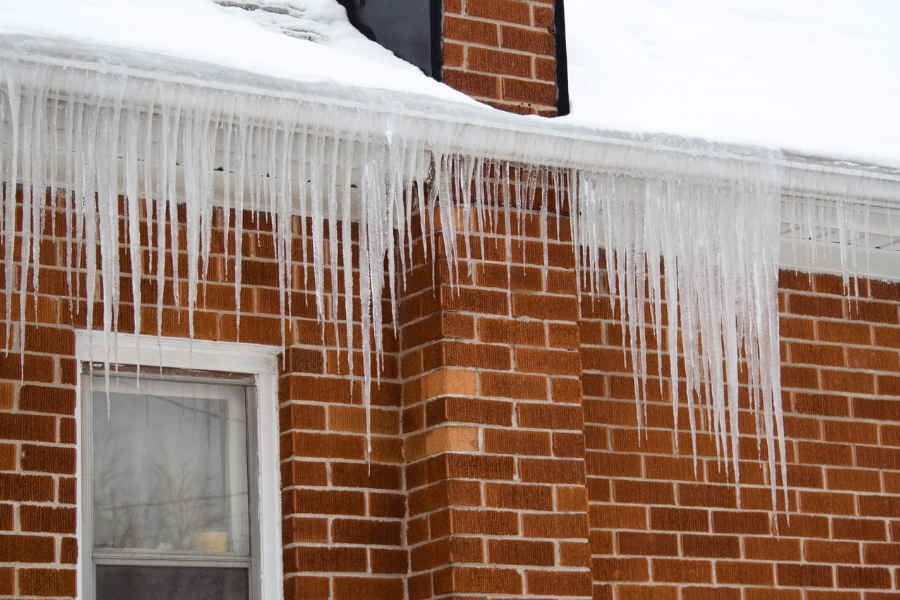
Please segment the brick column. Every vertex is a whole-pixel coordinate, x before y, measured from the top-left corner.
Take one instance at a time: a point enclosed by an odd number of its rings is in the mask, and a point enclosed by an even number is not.
[[[443,41],[443,81],[452,87],[494,107],[516,113],[556,116],[560,107],[566,113],[565,89],[558,91],[554,13],[554,2],[550,0],[444,0]],[[562,105],[557,104],[560,93],[563,97]]]
[[[406,541],[410,551],[409,599],[483,597],[487,594],[502,594],[506,597],[591,597],[584,459],[584,441],[574,254],[566,239],[549,245],[550,266],[545,269],[538,217],[529,214],[523,231],[518,231],[518,217],[513,218],[512,264],[508,278],[502,216],[495,220],[500,231],[471,239],[472,260],[460,259],[457,289],[449,286],[449,271],[440,242],[435,274],[424,260],[421,245],[407,279],[408,289],[401,310],[401,365],[408,515]],[[556,221],[551,220],[551,239],[556,237]],[[465,256],[465,245],[460,238],[460,256]]]

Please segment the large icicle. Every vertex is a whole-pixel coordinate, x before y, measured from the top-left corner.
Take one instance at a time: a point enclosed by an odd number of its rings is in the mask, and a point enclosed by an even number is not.
[[[548,204],[536,208],[535,190],[550,184],[566,192],[580,278],[599,296],[607,286],[618,304],[632,355],[636,397],[645,398],[648,385],[648,334],[655,335],[670,357],[668,381],[674,411],[685,401],[696,446],[697,412],[705,411],[722,457],[730,456],[735,479],[739,478],[738,421],[740,371],[747,368],[751,402],[760,416],[774,496],[777,479],[785,481],[776,282],[783,166],[778,153],[753,150],[677,147],[668,142],[556,138],[539,142],[515,131],[492,148],[472,126],[426,118],[406,118],[290,97],[267,97],[250,93],[0,59],[0,177],[7,188],[2,217],[3,274],[6,284],[7,352],[23,339],[29,274],[34,288],[41,261],[40,241],[51,205],[44,200],[47,187],[62,197],[69,236],[63,252],[68,272],[86,272],[86,290],[78,277],[70,278],[71,296],[86,297],[87,322],[92,325],[95,296],[102,300],[102,326],[108,335],[116,326],[121,279],[120,250],[138,276],[131,278],[131,294],[141,303],[140,279],[155,280],[157,323],[161,327],[166,289],[193,333],[193,316],[209,276],[232,277],[239,316],[244,254],[271,251],[278,264],[277,287],[284,335],[289,330],[292,292],[315,288],[315,306],[324,332],[344,333],[349,373],[353,374],[354,323],[362,324],[363,400],[368,407],[370,386],[382,363],[382,299],[387,294],[393,308],[405,280],[395,281],[396,255],[403,271],[411,257],[411,231],[422,230],[427,258],[435,258],[436,217],[440,218],[452,285],[458,276],[457,233],[464,234],[464,253],[471,250],[470,229],[500,226],[497,210],[502,210],[507,260],[512,261],[511,218],[523,224],[526,210],[538,215],[545,262],[548,256]],[[848,228],[867,230],[859,211],[839,202],[835,223],[843,252]],[[261,226],[271,225],[273,249],[260,249],[245,234],[245,212]],[[226,259],[233,241],[233,271],[212,256],[214,226],[223,228]],[[794,205],[794,219],[813,235],[817,206],[811,201]],[[17,229],[13,191],[21,184],[24,217]],[[457,222],[457,201],[474,188],[475,196],[464,203]],[[859,265],[846,259],[845,282]],[[16,293],[20,298],[19,315],[10,315]],[[362,310],[354,312],[355,280]],[[22,246],[18,260],[13,258],[17,238]],[[682,355],[686,371],[679,373],[677,357]],[[139,220],[147,220],[144,245]],[[658,351],[656,361],[662,378],[663,361]],[[679,397],[680,382],[686,383],[686,397]],[[140,311],[135,312],[135,328],[141,328]]]

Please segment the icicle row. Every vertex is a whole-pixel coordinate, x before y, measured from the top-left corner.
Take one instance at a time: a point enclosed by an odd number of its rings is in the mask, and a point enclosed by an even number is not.
[[[549,262],[548,195],[538,205],[537,192],[567,197],[579,279],[597,296],[608,290],[618,304],[634,368],[635,397],[648,397],[648,330],[660,344],[655,361],[663,381],[663,339],[669,357],[668,386],[677,424],[679,403],[686,402],[696,465],[697,412],[706,416],[721,456],[730,456],[735,479],[739,479],[738,421],[741,360],[748,361],[750,401],[762,425],[774,495],[777,462],[784,482],[784,434],[781,402],[776,281],[781,192],[776,155],[748,160],[732,156],[693,159],[689,153],[647,151],[652,172],[633,159],[633,167],[539,166],[538,151],[527,144],[518,161],[475,156],[451,145],[464,126],[411,122],[311,103],[94,74],[85,71],[2,62],[4,86],[0,92],[0,176],[8,192],[2,215],[3,274],[7,283],[5,318],[10,320],[13,294],[20,294],[18,340],[22,339],[28,283],[36,290],[41,238],[48,210],[43,191],[49,187],[65,198],[65,258],[71,298],[86,295],[86,322],[93,324],[94,297],[102,299],[102,324],[107,336],[116,329],[120,278],[119,251],[123,241],[132,270],[131,293],[137,306],[143,302],[140,278],[156,280],[157,335],[162,335],[165,290],[170,290],[177,310],[186,310],[190,336],[194,336],[194,313],[209,279],[233,278],[237,325],[240,330],[243,257],[266,251],[243,220],[250,214],[257,230],[271,229],[283,339],[289,335],[294,291],[306,291],[309,262],[323,338],[330,329],[347,353],[347,373],[354,374],[355,323],[362,324],[363,400],[368,410],[371,386],[383,363],[382,298],[388,295],[396,328],[397,300],[412,253],[413,218],[419,218],[426,260],[435,261],[438,218],[452,286],[458,278],[457,233],[462,234],[465,256],[472,254],[471,229],[497,231],[501,211],[507,264],[513,264],[513,217],[522,236],[528,219],[537,214],[545,265]],[[837,202],[837,227],[842,252],[846,252],[848,227],[868,231],[861,209]],[[793,206],[795,218],[813,237],[820,208],[811,201]],[[24,217],[18,230],[10,192],[22,183]],[[686,177],[690,160],[709,161],[707,175]],[[844,284],[859,265],[848,258]],[[15,239],[22,239],[21,258],[14,261]],[[135,310],[135,331],[142,330],[141,311]],[[645,404],[638,403],[638,421],[643,425]],[[678,355],[684,356],[685,373],[678,372]],[[396,281],[396,256],[403,277]],[[214,228],[225,232],[219,244]],[[12,348],[9,326],[5,348]],[[77,275],[86,274],[84,291]],[[139,223],[146,220],[146,241]],[[353,308],[358,293],[361,310]]]

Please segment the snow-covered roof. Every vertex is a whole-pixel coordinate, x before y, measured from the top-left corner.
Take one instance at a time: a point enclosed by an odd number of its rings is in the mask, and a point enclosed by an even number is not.
[[[887,0],[754,0],[569,0],[565,3],[572,113],[558,122],[605,131],[672,134],[721,142],[754,144],[799,153],[900,167],[900,120],[896,116],[900,89],[900,4]],[[222,69],[296,82],[331,83],[374,96],[397,93],[468,104],[472,101],[429,78],[356,32],[335,0],[29,0],[1,0],[0,43],[12,51],[23,48],[22,40],[41,41],[40,47],[62,56],[106,55],[115,59],[130,53],[149,70],[167,70],[166,59],[190,60],[195,77],[215,79]]]

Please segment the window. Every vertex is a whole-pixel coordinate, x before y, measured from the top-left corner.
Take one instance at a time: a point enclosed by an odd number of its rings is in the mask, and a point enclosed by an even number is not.
[[[112,346],[117,366],[107,371],[96,349],[105,347],[88,332],[78,335],[78,356],[82,361],[81,420],[81,586],[84,598],[188,599],[261,600],[280,597],[279,524],[274,383],[275,349],[235,344],[166,341],[161,348],[156,339],[119,335]]]

